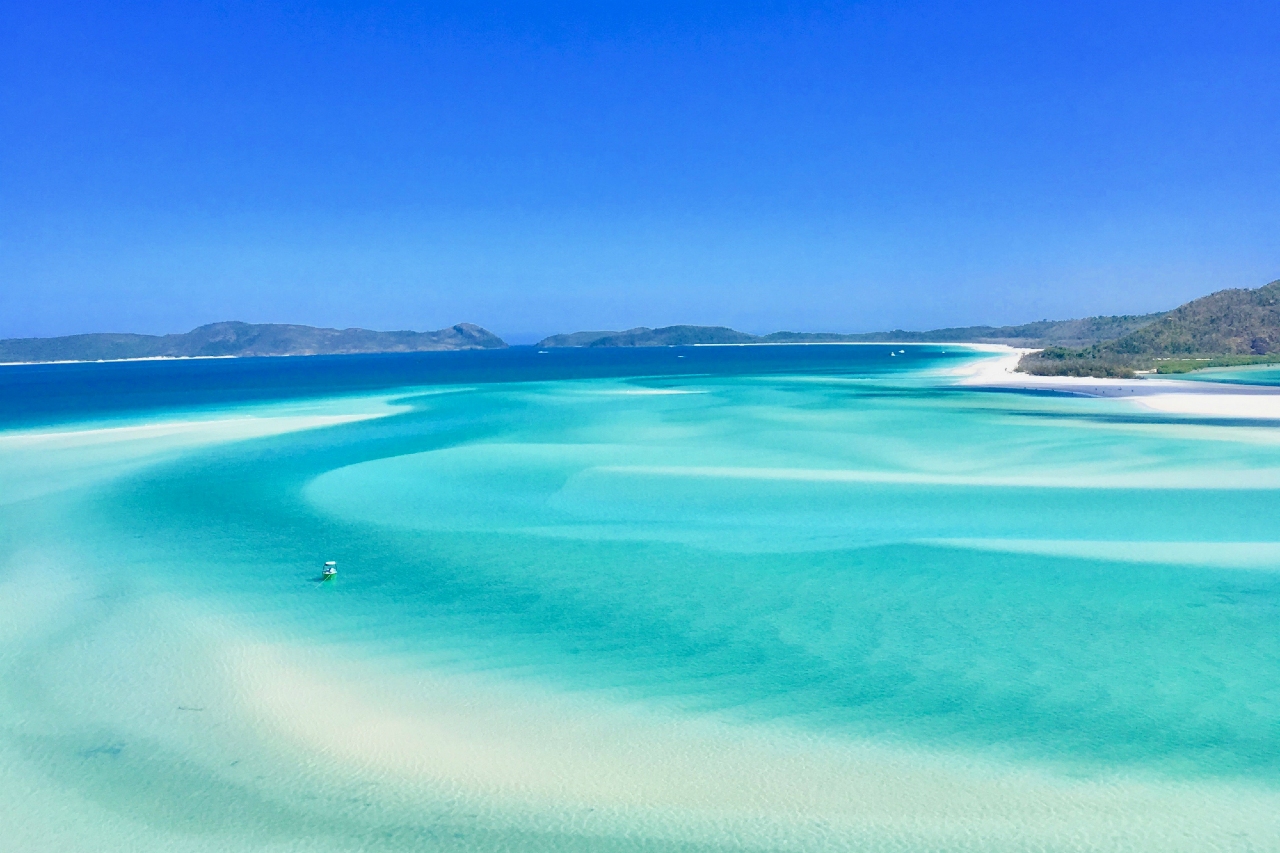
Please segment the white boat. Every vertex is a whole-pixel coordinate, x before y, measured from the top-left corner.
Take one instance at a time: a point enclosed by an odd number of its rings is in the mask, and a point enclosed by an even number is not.
[[[326,580],[337,575],[336,561],[327,561],[324,565],[323,575]]]

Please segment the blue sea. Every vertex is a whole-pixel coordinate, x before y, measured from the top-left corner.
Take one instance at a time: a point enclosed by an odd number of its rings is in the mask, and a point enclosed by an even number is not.
[[[1273,422],[1163,415],[1128,400],[986,390],[956,383],[957,373],[992,354],[951,346],[812,345],[503,351],[0,367],[0,848],[27,851],[1280,851],[1280,433]]]

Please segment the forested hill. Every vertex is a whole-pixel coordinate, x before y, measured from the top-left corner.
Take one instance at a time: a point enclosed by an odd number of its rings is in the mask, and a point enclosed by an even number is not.
[[[263,356],[374,353],[502,348],[506,342],[481,327],[465,323],[429,332],[401,331],[384,332],[353,328],[339,330],[299,325],[222,322],[202,326],[186,333],[157,336],[150,335],[101,333],[49,338],[0,339],[0,362],[89,361],[168,357]]]
[[[1223,290],[1189,302],[1167,313],[1155,321],[1114,340],[1079,349],[1051,348],[1023,359],[1022,369],[1039,374],[1110,375],[1130,375],[1135,370],[1159,369],[1163,372],[1176,372],[1213,362],[1230,364],[1280,360],[1280,280],[1259,288]]]
[[[1106,353],[1142,355],[1267,355],[1280,349],[1280,279],[1260,288],[1224,290],[1182,305],[1151,325],[1135,331],[1101,347]]]
[[[725,327],[711,326],[677,325],[660,328],[639,327],[623,331],[588,331],[550,336],[539,342],[537,347],[631,347],[753,343],[758,341],[759,337]]]
[[[657,328],[640,327],[622,331],[590,331],[550,336],[539,342],[538,347],[623,347],[710,344],[781,343],[959,342],[1008,344],[1014,346],[1044,347],[1049,346],[1083,347],[1115,338],[1153,323],[1164,315],[1158,314],[1099,317],[1056,321],[1044,320],[1022,325],[997,327],[987,326],[961,327],[919,331],[898,330],[855,334],[780,332],[758,336],[719,326],[680,325]]]

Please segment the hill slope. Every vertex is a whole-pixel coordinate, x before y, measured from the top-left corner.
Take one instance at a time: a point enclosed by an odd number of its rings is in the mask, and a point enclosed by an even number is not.
[[[1042,374],[1106,375],[1131,375],[1134,370],[1158,369],[1164,372],[1176,372],[1198,366],[1208,366],[1197,362],[1244,363],[1251,361],[1275,360],[1280,349],[1280,284],[1279,280],[1259,288],[1223,290],[1184,304],[1149,324],[1112,340],[1075,351],[1053,347],[1023,359],[1021,366],[1027,372]]]
[[[1163,355],[1266,355],[1280,348],[1280,279],[1260,288],[1224,290],[1182,305],[1151,325],[1124,336],[1102,347],[1103,351],[1118,354]]]
[[[483,328],[466,323],[430,332],[399,331],[383,332],[354,328],[343,330],[284,324],[251,324],[233,321],[205,325],[186,333],[159,336],[132,334],[89,334],[50,338],[0,339],[0,362],[84,361],[166,357],[307,355],[403,352],[498,348],[506,346],[505,342]]]

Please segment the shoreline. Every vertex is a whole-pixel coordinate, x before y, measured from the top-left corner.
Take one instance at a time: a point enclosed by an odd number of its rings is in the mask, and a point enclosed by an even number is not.
[[[1001,357],[985,359],[950,372],[957,380],[955,384],[975,390],[1058,393],[1091,398],[1121,399],[1152,413],[1240,420],[1280,420],[1280,387],[1219,383],[1201,380],[1170,379],[1147,376],[1131,379],[1062,376],[1040,376],[1016,372],[1020,358],[1036,349],[1009,347]]]

